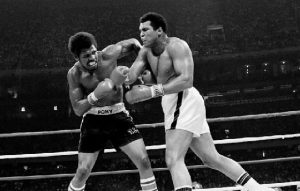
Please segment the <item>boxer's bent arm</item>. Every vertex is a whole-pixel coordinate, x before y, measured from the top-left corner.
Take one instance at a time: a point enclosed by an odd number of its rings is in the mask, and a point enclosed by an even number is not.
[[[107,46],[107,47],[102,50],[104,59],[116,59],[116,60],[128,55],[133,52],[138,53],[142,46],[141,45],[137,39],[131,38],[133,39],[130,39],[124,40],[112,45]]]
[[[74,76],[74,74],[70,69],[67,76],[69,87],[69,96],[71,104],[75,114],[78,116],[82,116],[85,112],[91,108],[91,106],[87,99],[85,99],[81,88]]]
[[[164,93],[165,94],[169,94],[176,93],[193,86],[193,80],[194,64],[191,51],[188,45],[185,41],[181,40],[175,42],[168,47],[168,51],[173,62],[173,65],[176,76],[171,80],[165,84],[163,85]]]
[[[146,59],[147,50],[144,48],[142,48],[139,52],[137,57],[130,68],[128,76],[128,81],[127,79],[126,84],[133,84],[144,71],[146,68],[147,57]]]
[[[120,46],[121,46],[121,52],[119,56],[119,58],[126,56],[134,51],[137,55],[138,53],[142,47],[142,46],[138,40],[134,38],[132,38],[130,39],[124,40],[119,42],[115,45]]]

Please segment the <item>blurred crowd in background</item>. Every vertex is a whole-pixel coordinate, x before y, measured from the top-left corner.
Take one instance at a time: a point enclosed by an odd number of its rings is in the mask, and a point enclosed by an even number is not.
[[[78,129],[81,119],[74,114],[69,102],[66,75],[68,69],[74,64],[74,60],[67,50],[68,37],[79,31],[88,31],[96,36],[100,50],[110,44],[129,38],[139,38],[139,17],[146,12],[153,11],[163,14],[169,22],[169,36],[176,36],[187,41],[192,50],[195,64],[194,86],[200,91],[205,100],[208,118],[212,118],[291,111],[297,111],[300,107],[300,53],[300,2],[296,0],[206,0],[85,0],[1,0],[0,13],[0,108],[0,133],[46,131],[68,129]],[[300,133],[300,119],[297,115],[273,118],[215,123],[209,123],[214,140],[292,134]],[[55,152],[66,151],[76,151],[79,137],[78,133],[22,137],[0,138],[0,155]],[[256,160],[300,156],[300,138],[293,138],[288,140],[267,141],[263,143],[216,145],[220,152],[238,161]],[[28,160],[0,160],[0,177],[75,173],[77,162],[76,156]],[[300,181],[299,161],[289,161],[243,165],[247,171],[261,183]],[[87,190],[134,191],[139,190],[138,173],[128,174],[92,176],[87,183]],[[70,177],[36,180],[10,181],[0,181],[0,191],[30,191],[34,190],[61,191],[66,190]],[[159,98],[145,102],[133,105],[125,104],[132,115],[136,124],[158,123],[164,121]],[[204,168],[190,170],[195,187],[202,188],[234,186],[233,182],[218,172]],[[121,153],[107,154],[96,163],[94,171],[134,170],[133,164]],[[147,145],[155,145],[164,144],[164,128],[140,129]],[[159,171],[155,173],[160,190],[173,190],[169,171]],[[165,167],[163,150],[149,152],[153,168]],[[187,165],[198,165],[203,164],[192,154],[188,154],[186,160]],[[120,64],[130,66],[136,55],[131,55],[127,58],[120,60]],[[277,189],[285,191],[296,191],[296,185]]]

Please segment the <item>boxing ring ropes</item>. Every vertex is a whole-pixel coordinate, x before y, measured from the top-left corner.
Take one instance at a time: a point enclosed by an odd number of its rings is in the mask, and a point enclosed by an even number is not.
[[[298,111],[291,111],[272,113],[259,114],[239,116],[226,117],[212,118],[207,119],[208,123],[216,123],[221,122],[236,121],[249,120],[270,118],[290,116],[296,115],[300,115],[300,110]],[[287,139],[296,138],[300,137],[300,133],[296,134],[277,135],[258,137],[250,137],[230,139],[218,140],[214,140],[215,145],[221,144],[225,144],[240,143],[262,141],[283,139]],[[9,160],[25,158],[35,158],[46,157],[67,156],[76,155],[79,153],[76,151],[68,151],[64,152],[44,153],[29,154],[9,155],[0,155],[0,160]],[[43,132],[28,132],[6,133],[0,134],[0,138],[20,137],[31,136],[53,135],[71,133],[79,133],[81,129],[74,129],[72,130],[42,131]],[[75,174],[50,174],[48,175],[42,175],[20,176],[4,177],[0,177],[0,182],[7,181],[34,180],[43,179],[73,177]],[[280,162],[300,160],[300,156],[296,156],[294,157],[289,157],[269,159],[256,160],[248,161],[242,161],[238,162],[242,165]],[[138,170],[133,170],[104,171],[96,172],[92,172],[90,176],[108,175],[138,173]],[[279,187],[296,186],[300,186],[300,181],[294,181],[290,182],[263,184],[268,187]],[[237,186],[233,187],[213,188],[199,189],[194,190],[196,191],[223,191],[242,190],[242,186]],[[154,128],[163,127],[164,123],[155,123],[151,124],[144,124],[136,125],[139,129],[148,128]],[[150,146],[146,146],[146,150],[150,150],[165,149],[165,145],[154,145]],[[208,168],[203,165],[194,165],[192,166],[188,166],[188,169]],[[162,171],[167,171],[167,168],[153,168],[153,172]],[[116,149],[105,149],[104,153],[111,153],[116,152]]]

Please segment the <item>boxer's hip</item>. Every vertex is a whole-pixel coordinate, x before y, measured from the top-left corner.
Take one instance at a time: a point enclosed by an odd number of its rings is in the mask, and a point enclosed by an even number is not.
[[[119,103],[112,105],[108,106],[98,107],[93,107],[88,110],[83,116],[86,116],[87,114],[98,115],[111,115],[122,112],[126,111],[126,107],[125,109],[124,103]]]

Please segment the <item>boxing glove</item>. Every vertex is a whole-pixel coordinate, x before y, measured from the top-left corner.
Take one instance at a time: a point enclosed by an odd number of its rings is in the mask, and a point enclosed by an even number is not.
[[[140,102],[153,98],[161,96],[165,95],[164,94],[164,92],[162,84],[157,84],[152,86],[140,85],[133,86],[131,90],[126,93],[125,96],[126,99],[129,104],[132,104]]]
[[[142,80],[145,85],[151,85],[156,84],[155,80],[152,74],[149,70],[145,70],[142,74],[141,77],[142,75]]]
[[[114,88],[114,84],[112,80],[107,78],[105,80],[99,83],[98,84],[94,91],[90,93],[87,97],[88,102],[92,105],[95,105],[97,101],[107,95],[111,92],[112,92]]]
[[[111,81],[112,81],[115,86],[119,86],[123,84],[126,79],[129,72],[129,68],[125,66],[117,66],[112,72],[110,76]]]

